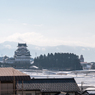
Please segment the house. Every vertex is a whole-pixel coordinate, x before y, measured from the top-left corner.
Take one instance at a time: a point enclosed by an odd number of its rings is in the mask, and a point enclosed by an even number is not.
[[[75,78],[46,78],[46,79],[44,78],[42,79],[32,79],[29,81],[23,81],[23,84],[20,80],[17,84],[16,86],[17,90],[16,88],[17,91],[17,94],[20,95],[56,95],[62,92],[67,93],[69,95],[77,95],[77,92],[81,91],[80,90],[74,79]]]
[[[86,92],[90,95],[95,95],[95,90],[90,91],[92,90],[90,90]]]
[[[63,93],[67,95],[77,95],[77,92],[81,91],[80,90],[74,79],[75,78],[51,78],[35,79],[33,78],[32,80],[29,75],[23,73],[13,68],[9,67],[10,68],[0,68],[0,95],[52,95],[63,94]]]
[[[5,63],[13,64],[15,61],[15,59],[11,57],[12,58],[6,58]]]
[[[15,86],[16,88],[16,82],[19,81],[23,81],[21,82],[28,80],[26,81],[30,80],[30,76],[23,73],[13,68],[0,68],[0,95],[12,95],[16,93]]]
[[[95,95],[95,90],[86,90],[83,92],[82,93],[81,95]]]
[[[6,59],[10,58],[9,57],[5,55],[3,58],[3,63],[6,63]]]
[[[81,65],[84,70],[88,70],[91,69],[91,68],[93,64],[94,63],[89,62],[91,63],[84,62],[80,62]]]

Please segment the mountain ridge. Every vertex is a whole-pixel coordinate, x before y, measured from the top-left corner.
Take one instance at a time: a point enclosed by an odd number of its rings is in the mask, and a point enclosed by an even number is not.
[[[85,62],[95,62],[95,56],[94,58],[95,54],[95,48],[90,47],[76,46],[69,46],[65,45],[51,46],[40,46],[29,44],[26,45],[29,47],[27,47],[30,52],[32,56],[31,57],[33,58],[38,56],[42,54],[42,55],[46,54],[47,55],[49,53],[56,53],[54,52],[59,53],[57,52],[62,53],[73,53],[79,56],[79,58],[81,54],[82,56],[83,54]],[[5,55],[10,56],[8,57],[13,57],[14,56],[14,52],[17,48],[18,43],[17,42],[13,42],[5,41],[7,42],[0,43],[0,53],[1,57]]]

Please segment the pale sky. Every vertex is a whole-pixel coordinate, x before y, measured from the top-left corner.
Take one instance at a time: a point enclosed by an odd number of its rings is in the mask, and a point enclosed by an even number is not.
[[[0,43],[4,42],[5,41],[24,42],[25,42],[28,44],[30,44],[42,46],[48,46],[65,45],[80,46],[84,46],[95,47],[95,4],[95,0],[0,0]]]

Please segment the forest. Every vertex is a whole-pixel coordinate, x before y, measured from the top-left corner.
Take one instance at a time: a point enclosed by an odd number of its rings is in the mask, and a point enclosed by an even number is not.
[[[42,69],[57,70],[82,70],[82,65],[81,67],[80,61],[78,56],[72,53],[58,53],[52,54],[54,53],[48,53],[48,55],[40,55],[40,56],[35,58],[34,61],[34,65],[38,67],[40,68],[38,69]]]

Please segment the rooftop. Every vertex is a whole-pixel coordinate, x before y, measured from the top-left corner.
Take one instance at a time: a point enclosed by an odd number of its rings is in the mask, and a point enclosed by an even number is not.
[[[90,94],[94,94],[95,95],[95,88],[94,90],[88,91],[86,91]]]
[[[27,47],[26,43],[18,43],[18,47],[25,46],[23,47]]]
[[[6,68],[8,67],[4,68],[0,68],[0,81],[12,81],[14,76],[15,76],[15,79],[18,80],[22,81],[23,80],[30,80],[30,76],[15,69],[11,67]]]
[[[27,74],[23,73],[18,70],[14,69],[15,68],[9,67],[8,68],[6,67],[4,68],[0,68],[0,76],[29,76]]]
[[[63,92],[61,91],[67,92],[68,91],[73,92],[74,91],[75,92],[80,91],[79,88],[76,83],[74,79],[75,78],[48,78],[50,79],[47,78],[45,79],[32,79],[29,81],[24,81],[23,84],[23,90],[40,90],[42,92]],[[17,89],[20,90],[22,89],[22,84],[20,81],[17,85]]]

